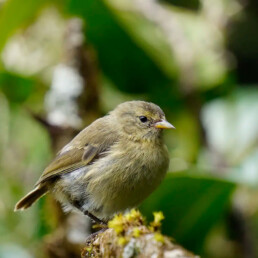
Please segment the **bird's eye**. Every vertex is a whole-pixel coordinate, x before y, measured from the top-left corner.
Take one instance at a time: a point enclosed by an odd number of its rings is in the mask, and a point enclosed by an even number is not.
[[[145,116],[141,116],[139,117],[140,121],[144,123],[148,121],[147,117]]]

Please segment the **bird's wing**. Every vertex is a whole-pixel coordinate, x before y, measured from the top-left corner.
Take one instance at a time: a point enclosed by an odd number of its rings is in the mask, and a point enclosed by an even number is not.
[[[51,179],[55,178],[60,175],[74,171],[85,166],[102,157],[118,139],[118,135],[113,129],[106,116],[102,118],[97,120],[85,129],[80,133],[67,145],[61,150],[57,156],[49,165],[44,171],[42,175],[36,184],[38,185]]]

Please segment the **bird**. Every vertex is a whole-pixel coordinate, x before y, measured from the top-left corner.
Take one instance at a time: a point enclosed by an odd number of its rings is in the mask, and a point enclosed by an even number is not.
[[[169,157],[168,150],[163,141],[163,129],[174,129],[175,127],[166,120],[165,115],[161,108],[156,104],[139,100],[123,102],[106,115],[96,120],[86,127],[65,146],[61,150],[46,168],[32,190],[15,205],[15,211],[27,209],[40,198],[48,193],[52,194],[56,200],[60,202],[65,212],[76,210],[88,216],[97,223],[104,224],[116,214],[127,210],[136,207],[154,191],[165,177],[169,164]]]

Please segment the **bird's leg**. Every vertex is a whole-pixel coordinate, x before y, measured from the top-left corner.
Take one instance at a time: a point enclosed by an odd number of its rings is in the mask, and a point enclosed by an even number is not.
[[[89,217],[98,224],[105,226],[107,226],[107,223],[99,219],[95,216],[86,210],[85,210],[81,207],[83,206],[81,202],[77,200],[74,200],[71,202],[73,206],[74,206],[82,212],[85,213],[83,214]]]
[[[89,217],[98,224],[105,226],[107,226],[107,223],[106,222],[101,220],[89,212],[87,211],[82,212]]]

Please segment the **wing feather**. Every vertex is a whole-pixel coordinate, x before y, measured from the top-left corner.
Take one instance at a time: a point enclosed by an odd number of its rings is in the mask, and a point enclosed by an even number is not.
[[[118,139],[118,134],[112,129],[113,127],[108,118],[110,118],[107,116],[97,120],[78,134],[71,142],[62,149],[57,156],[49,165],[44,171],[42,175],[36,184],[37,185],[47,181],[55,178],[61,175],[66,173],[70,173],[82,167],[86,166],[90,164],[97,159],[101,158],[102,154],[108,150]]]

